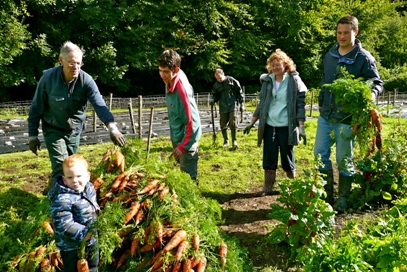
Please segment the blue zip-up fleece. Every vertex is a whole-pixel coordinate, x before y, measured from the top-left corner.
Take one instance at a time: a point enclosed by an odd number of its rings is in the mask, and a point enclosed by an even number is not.
[[[231,76],[225,76],[225,80],[221,82],[216,81],[214,84],[212,94],[214,102],[219,102],[219,114],[223,114],[235,111],[237,104],[243,104],[243,96],[242,89],[239,82]]]
[[[96,221],[98,212],[100,208],[96,200],[96,193],[92,183],[88,182],[85,187],[83,192],[80,193],[65,186],[61,176],[48,193],[48,197],[51,202],[50,210],[54,227],[54,234],[57,248],[62,251],[70,251],[78,249],[81,242],[87,234],[91,225]],[[96,230],[91,238],[87,241],[87,245],[93,244],[96,240],[95,236]]]
[[[79,76],[70,82],[66,84],[63,74],[63,69],[61,65],[44,71],[43,75],[38,84],[30,109],[28,120],[28,124],[29,136],[38,136],[38,130],[41,119],[43,131],[46,132],[48,128],[52,128],[69,133],[79,134],[83,131],[87,107],[87,100],[91,103],[98,117],[106,126],[110,123],[114,122],[114,118],[102,97],[95,82],[91,76],[84,71],[80,70]]]
[[[299,141],[299,133],[298,129],[299,121],[306,121],[305,110],[305,97],[307,90],[307,88],[297,72],[294,72],[289,75],[287,86],[287,102],[288,124],[288,129],[289,133],[288,142],[289,145],[298,145]],[[272,107],[271,102],[272,98],[273,82],[270,73],[263,79],[262,87],[259,96],[260,103],[257,106],[253,116],[258,117],[259,122],[258,131],[258,146],[260,147],[262,142],[267,118],[270,107]]]
[[[360,41],[355,39],[356,47],[344,56],[341,56],[338,51],[339,44],[335,44],[328,52],[325,56],[323,66],[324,66],[322,82],[323,85],[332,83],[337,77],[341,67],[345,66],[349,73],[355,75],[355,78],[362,78],[365,80],[371,80],[373,84],[372,87],[372,91],[376,96],[382,93],[383,87],[383,82],[380,78],[374,57],[367,51],[363,49]],[[329,89],[323,86],[318,98],[319,104],[322,108],[319,115],[328,121],[341,123],[350,125],[352,117],[341,109],[341,105],[338,105],[335,101],[335,96],[331,93]]]

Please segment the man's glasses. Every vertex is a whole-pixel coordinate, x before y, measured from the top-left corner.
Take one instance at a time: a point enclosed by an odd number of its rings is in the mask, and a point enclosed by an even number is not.
[[[81,67],[85,64],[82,62],[67,62],[69,67],[73,68],[73,67],[77,66]]]

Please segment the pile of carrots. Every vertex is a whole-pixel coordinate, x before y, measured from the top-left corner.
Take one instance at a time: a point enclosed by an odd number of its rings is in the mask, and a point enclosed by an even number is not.
[[[163,219],[150,213],[153,202],[153,198],[157,201],[162,201],[168,196],[174,201],[178,202],[178,197],[165,182],[166,177],[162,175],[155,178],[147,177],[144,173],[125,168],[125,156],[119,151],[113,151],[109,149],[103,157],[102,161],[107,164],[106,173],[119,173],[109,182],[100,176],[93,176],[91,181],[97,193],[99,204],[102,210],[108,202],[119,202],[125,214],[120,229],[125,229],[118,234],[122,242],[112,254],[112,269],[125,269],[127,262],[135,256],[143,256],[142,261],[139,265],[139,271],[197,271],[201,272],[205,271],[208,260],[200,250],[200,238],[198,233],[187,233],[180,224],[175,225],[167,219]],[[58,252],[55,248],[47,250],[46,246],[41,246],[36,251],[21,257],[17,255],[12,267],[24,271],[61,271],[63,264]],[[223,241],[218,249],[220,263],[223,268],[226,264],[227,246]],[[89,271],[86,259],[80,259],[77,264],[78,271],[83,272]],[[41,227],[53,236],[52,223],[44,222]],[[150,225],[144,227],[143,235],[135,234],[142,223]],[[145,221],[148,216],[154,220]]]

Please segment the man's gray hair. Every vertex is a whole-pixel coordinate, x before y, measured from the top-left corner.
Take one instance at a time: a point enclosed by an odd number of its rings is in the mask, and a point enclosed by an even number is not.
[[[68,55],[72,52],[80,52],[83,56],[83,50],[77,45],[69,41],[66,41],[62,46],[60,52],[60,57],[63,57],[61,58],[66,59]]]

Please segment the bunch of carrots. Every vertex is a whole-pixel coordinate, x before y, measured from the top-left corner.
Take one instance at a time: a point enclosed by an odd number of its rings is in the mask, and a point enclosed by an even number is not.
[[[180,226],[156,216],[150,212],[154,197],[160,202],[168,195],[176,202],[178,197],[165,182],[166,177],[162,175],[156,178],[148,177],[143,173],[129,169],[125,170],[125,156],[119,151],[113,151],[109,149],[104,155],[102,161],[107,164],[106,173],[112,174],[118,172],[116,176],[110,182],[100,176],[93,176],[91,181],[97,193],[99,204],[102,210],[108,202],[120,202],[125,215],[120,228],[125,230],[119,233],[122,243],[112,254],[112,266],[116,269],[125,269],[127,261],[136,256],[143,256],[143,260],[140,264],[140,271],[205,271],[207,264],[207,259],[200,250],[200,238],[198,233],[189,233]],[[35,267],[42,271],[61,270],[63,266],[58,251],[47,254],[49,258],[42,257],[34,262],[30,262],[30,268]],[[31,255],[43,257],[44,253],[29,253],[25,258],[18,257],[13,267],[21,269],[28,267],[28,259],[33,259]],[[226,265],[227,245],[222,242],[219,246],[218,251],[222,267]],[[89,271],[86,259],[80,259],[77,264],[78,271],[83,272]],[[52,223],[44,221],[42,228],[53,236]],[[148,225],[144,230],[143,235],[137,234],[136,228],[143,223]],[[154,220],[146,221],[148,216]]]

